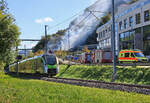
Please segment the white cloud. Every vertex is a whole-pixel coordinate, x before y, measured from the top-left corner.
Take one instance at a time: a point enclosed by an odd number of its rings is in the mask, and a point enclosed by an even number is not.
[[[44,18],[36,19],[35,22],[39,24],[50,22],[52,22],[54,20],[50,17],[46,17]]]
[[[36,19],[35,22],[38,23],[43,23],[43,20],[41,19]]]
[[[53,19],[49,17],[45,17],[47,18],[44,18],[44,22],[52,22],[53,20]]]

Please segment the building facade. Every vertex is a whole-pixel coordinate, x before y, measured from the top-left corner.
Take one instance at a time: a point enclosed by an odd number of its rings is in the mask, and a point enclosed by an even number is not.
[[[112,24],[113,23],[109,22],[105,24],[99,28],[98,27],[97,34],[98,34],[97,38],[98,44],[97,48],[100,49],[110,49],[111,47],[111,34]]]
[[[139,0],[139,1],[127,6],[121,6],[119,7],[117,12],[115,16],[116,28],[116,41],[118,50],[125,49],[139,49],[143,51],[145,55],[150,55],[150,0]],[[103,29],[104,29],[106,24],[105,24],[97,30],[98,36]],[[111,25],[111,21],[110,20],[107,24],[107,25]],[[102,42],[100,41],[98,41],[101,46]],[[99,38],[99,37],[100,36],[96,37]],[[99,40],[98,38],[97,40]],[[110,34],[111,36],[111,33]],[[111,46],[110,47],[111,49]]]

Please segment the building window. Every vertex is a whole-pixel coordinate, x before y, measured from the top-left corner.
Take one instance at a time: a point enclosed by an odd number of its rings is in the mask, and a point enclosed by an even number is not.
[[[129,32],[125,32],[124,34],[125,38],[124,37],[125,41],[129,41],[130,39],[129,40],[130,35]]]
[[[108,47],[108,38],[106,41]]]
[[[144,20],[145,22],[150,20],[150,11],[148,10],[144,12]]]
[[[107,29],[105,31],[107,34]]]
[[[101,31],[99,37],[100,39],[101,37]]]
[[[128,24],[127,23],[127,19],[125,19],[124,22],[124,28],[126,29]]]
[[[106,46],[106,40],[104,40],[104,46]]]
[[[137,15],[136,13],[136,24],[140,24],[141,22],[141,16],[139,12]]]
[[[130,31],[129,33],[130,37],[129,35],[130,40],[134,40],[134,36],[135,32],[134,30],[132,31]]]
[[[105,37],[105,31],[103,31],[103,36],[101,37]]]
[[[111,37],[109,40],[109,45],[111,45]]]
[[[109,28],[109,31],[111,31],[111,25]]]
[[[143,51],[145,55],[150,55],[150,25],[146,26],[145,26],[143,30],[144,32],[143,38],[144,44],[144,51]]]
[[[109,45],[109,39],[107,39],[108,47]]]
[[[99,40],[100,36],[101,33],[98,34],[98,38]]]
[[[120,21],[119,24],[119,29],[122,30],[123,29],[122,25],[122,21]]]
[[[133,25],[133,17],[131,17],[133,16],[129,17],[129,26],[132,27]]]
[[[120,40],[121,42],[124,41],[124,37],[125,39],[124,33],[121,33],[120,36]]]

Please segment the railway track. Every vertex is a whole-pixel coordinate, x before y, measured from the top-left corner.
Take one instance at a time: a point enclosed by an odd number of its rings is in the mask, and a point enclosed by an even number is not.
[[[73,79],[63,78],[52,77],[48,77],[44,74],[41,74],[37,73],[39,74],[29,73],[19,73],[19,76],[18,77],[22,78],[33,79],[37,79],[47,81],[61,83],[69,84],[74,85],[89,87],[98,88],[107,89],[114,90],[118,90],[122,91],[131,92],[143,94],[150,95],[150,85],[142,85],[126,84],[121,83],[105,82],[101,81],[89,80]],[[8,74],[11,74],[9,75],[16,76],[16,73],[12,72]]]
[[[150,63],[123,63],[121,64],[117,63],[117,66],[150,66]],[[112,63],[108,63],[94,64],[88,64],[74,63],[70,63],[70,65],[85,65],[92,66],[96,65],[100,66],[105,65],[112,66],[114,64]]]
[[[54,78],[42,77],[41,80],[44,80],[53,82],[62,83],[74,85],[83,86],[89,87],[100,88],[106,89],[117,90],[129,92],[133,92],[143,94],[150,95],[150,86],[148,85],[139,85],[127,84],[119,83],[105,82],[90,80],[73,79],[63,78]]]

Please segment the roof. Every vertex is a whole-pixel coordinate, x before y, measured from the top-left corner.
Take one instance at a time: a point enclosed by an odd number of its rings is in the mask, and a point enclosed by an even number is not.
[[[142,51],[137,49],[133,50],[131,49],[127,49],[125,50],[121,50],[120,53],[126,53],[130,52],[139,53]]]

